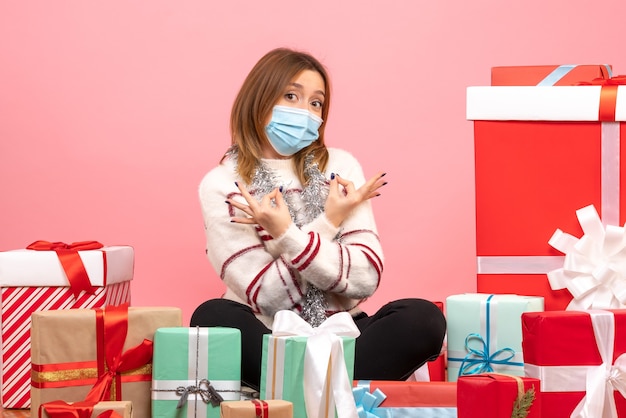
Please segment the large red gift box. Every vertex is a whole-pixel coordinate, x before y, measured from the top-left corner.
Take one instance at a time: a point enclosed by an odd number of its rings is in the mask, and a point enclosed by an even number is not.
[[[615,388],[626,388],[626,356],[622,356],[626,351],[626,310],[590,310],[586,311],[564,311],[530,312],[522,314],[523,350],[525,362],[525,376],[541,379],[541,394],[542,416],[553,418],[568,418],[583,399],[588,402],[588,416],[609,418],[626,415],[626,399]],[[593,405],[601,407],[614,400],[618,414],[611,414],[608,406],[600,410],[594,410]]]
[[[527,66],[502,66],[492,67],[491,72],[491,86],[561,86],[574,85],[581,81],[586,81],[598,78],[606,79],[612,77],[612,70],[610,65],[532,65]]]
[[[481,374],[460,376],[457,382],[457,398],[458,418],[492,418],[511,417],[516,402],[525,396],[533,397],[532,403],[524,416],[528,418],[541,418],[540,380],[533,378],[513,376],[494,373]],[[531,388],[534,393],[534,398],[532,395]]]
[[[129,303],[131,298],[130,287],[134,272],[134,249],[130,246],[103,246],[95,241],[70,244],[38,242],[34,243],[40,249],[23,249],[0,252],[0,288],[2,371],[1,369],[2,391],[2,407],[7,408],[28,408],[30,404],[30,336],[31,314],[36,311],[58,310],[82,308],[91,308]],[[72,289],[68,277],[82,272],[85,273],[93,292]],[[65,253],[63,262],[55,250],[64,247]],[[80,259],[72,261],[71,252]],[[50,250],[42,250],[48,246]],[[69,273],[65,270],[66,265]]]
[[[619,185],[626,181],[625,170],[621,170],[620,161],[626,157],[623,143],[626,137],[622,121],[626,121],[626,93],[623,86],[582,85],[555,87],[499,86],[467,88],[467,119],[474,121],[476,206],[477,289],[478,293],[513,294],[544,297],[546,310],[561,310],[567,306],[572,297],[567,290],[552,290],[545,274],[563,266],[564,255],[547,244],[557,228],[579,237],[582,233],[575,211],[591,204],[600,209],[602,222],[608,225],[622,225],[626,219],[626,207],[620,206],[624,192]]]

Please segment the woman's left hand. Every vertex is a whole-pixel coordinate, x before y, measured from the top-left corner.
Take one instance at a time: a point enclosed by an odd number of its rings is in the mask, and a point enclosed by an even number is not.
[[[262,198],[260,202],[250,195],[246,188],[243,184],[237,182],[236,184],[247,204],[244,204],[231,199],[227,199],[227,203],[247,214],[250,217],[235,217],[231,218],[231,222],[246,224],[258,224],[269,233],[272,237],[276,238],[280,236],[288,229],[292,222],[291,215],[280,190],[276,188]]]
[[[383,172],[379,172],[356,190],[352,182],[337,175],[331,178],[328,197],[325,206],[325,212],[326,216],[331,223],[337,227],[349,216],[350,212],[363,202],[380,195],[378,190],[388,183],[382,179],[387,174]]]

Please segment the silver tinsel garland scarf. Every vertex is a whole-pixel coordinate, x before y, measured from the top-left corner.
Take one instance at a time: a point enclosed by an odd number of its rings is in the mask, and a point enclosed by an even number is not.
[[[318,164],[313,162],[314,154],[308,154],[305,160],[305,174],[307,178],[307,183],[303,188],[301,195],[303,207],[297,210],[294,200],[295,196],[291,194],[285,194],[284,197],[291,216],[296,226],[301,227],[315,219],[323,212],[328,193],[328,187],[324,176],[319,169]],[[301,315],[312,327],[318,327],[326,318],[326,301],[323,291],[308,282],[306,297]],[[255,191],[255,198],[260,199],[275,188],[280,186],[272,171],[262,161],[256,166],[250,189]],[[238,151],[237,146],[232,146],[226,154],[236,162]]]

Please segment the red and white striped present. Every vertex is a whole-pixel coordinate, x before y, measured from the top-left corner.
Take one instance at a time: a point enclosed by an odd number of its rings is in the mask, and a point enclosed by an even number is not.
[[[0,252],[0,308],[1,316],[0,331],[2,359],[1,372],[2,408],[28,408],[30,404],[30,336],[31,314],[36,311],[100,307],[130,302],[130,285],[134,272],[134,249],[129,246],[111,246],[103,247],[99,244],[101,248],[86,250],[64,250],[65,254],[72,252],[80,258],[71,261],[78,265],[73,268],[53,249],[48,251],[24,249]],[[68,276],[73,274],[76,269],[81,270],[88,278],[91,289],[77,291],[71,288]]]

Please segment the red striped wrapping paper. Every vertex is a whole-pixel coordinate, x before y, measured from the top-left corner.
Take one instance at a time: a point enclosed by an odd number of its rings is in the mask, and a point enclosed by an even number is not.
[[[89,276],[92,285],[97,287],[93,295],[83,292],[76,299],[72,294],[60,263],[55,260],[56,254],[52,251],[19,250],[0,252],[0,304],[1,320],[0,329],[2,360],[1,371],[2,407],[20,409],[30,407],[30,338],[31,314],[36,311],[75,309],[87,309],[131,302],[131,282],[134,271],[134,249],[128,246],[103,247],[102,250],[80,251],[79,253]]]

